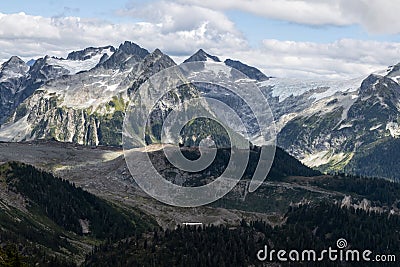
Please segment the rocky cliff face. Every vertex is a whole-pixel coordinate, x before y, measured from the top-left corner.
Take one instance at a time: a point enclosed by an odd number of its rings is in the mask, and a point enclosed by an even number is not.
[[[371,151],[379,149],[389,142],[393,142],[400,136],[398,122],[400,107],[400,95],[399,74],[396,69],[398,65],[383,73],[372,74],[362,81],[358,89],[354,91],[340,91],[314,102],[307,108],[293,116],[285,125],[279,133],[278,143],[309,166],[317,167],[325,171],[346,171],[369,175],[377,175],[389,178],[400,178],[398,174],[392,172],[393,168],[389,162],[382,163],[378,167],[374,162],[366,163],[365,158],[370,156]],[[382,158],[391,156],[382,154]]]
[[[48,79],[48,81],[39,88],[16,109],[7,123],[0,130],[1,140],[18,141],[36,139],[53,139],[65,142],[71,142],[88,145],[121,145],[122,139],[121,133],[125,111],[129,101],[129,93],[138,89],[141,84],[158,71],[176,64],[159,50],[151,53],[133,43],[125,42],[106,60],[98,63],[95,67],[87,71],[79,72],[74,75],[62,75],[57,78],[49,79],[47,73],[56,74],[52,71],[46,72],[42,71],[37,79]],[[63,69],[59,68],[60,73],[64,73]],[[38,60],[35,65],[43,63]],[[73,54],[75,58],[80,56]]]
[[[10,112],[20,103],[19,98],[21,98],[23,94],[23,87],[25,83],[27,73],[29,68],[24,61],[17,57],[13,57],[6,62],[1,65],[0,70],[0,126],[10,114]]]

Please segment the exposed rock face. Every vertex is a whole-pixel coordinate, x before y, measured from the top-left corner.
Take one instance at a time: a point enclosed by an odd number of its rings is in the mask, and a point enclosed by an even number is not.
[[[114,47],[110,46],[107,46],[98,48],[93,47],[89,47],[84,49],[85,50],[78,51],[74,51],[68,54],[67,59],[68,60],[73,60],[77,61],[78,60],[82,61],[90,59],[97,55],[102,54],[104,54],[104,51],[107,50],[112,53],[114,53],[116,49]]]
[[[340,91],[316,101],[302,111],[294,115],[284,126],[279,134],[279,144],[307,164],[328,171],[346,171],[365,175],[392,178],[400,178],[398,171],[387,159],[394,156],[389,154],[388,146],[397,146],[399,134],[398,127],[398,122],[400,107],[400,95],[399,74],[396,70],[398,64],[384,73],[372,74],[362,81],[356,91]],[[379,150],[380,156],[376,157]]]
[[[265,81],[269,79],[266,75],[256,68],[245,64],[239,61],[230,59],[225,59],[224,64],[237,70],[243,73],[251,79],[253,79],[259,81]],[[207,61],[219,63],[221,61],[217,56],[211,55],[206,52],[202,49],[200,49],[194,54],[183,62],[185,63],[203,61]]]
[[[5,121],[10,114],[13,109],[20,103],[20,99],[24,96],[23,88],[26,81],[26,76],[29,68],[24,61],[19,58],[14,56],[0,66],[0,125]]]
[[[259,81],[265,81],[269,79],[266,75],[256,68],[254,67],[249,66],[239,61],[228,59],[223,62],[228,66],[229,66],[238,70],[243,73],[250,78]]]
[[[172,59],[165,55],[158,49],[151,53],[133,43],[125,42],[112,55],[105,59],[90,70],[76,73],[75,75],[58,75],[61,77],[50,79],[46,73],[55,74],[51,71],[40,73],[42,75],[36,79],[49,79],[16,109],[9,122],[1,127],[0,134],[2,140],[18,141],[36,139],[46,139],[53,138],[59,141],[76,143],[88,145],[121,145],[122,141],[121,133],[125,110],[129,102],[129,93],[138,89],[140,85],[157,72],[161,70],[175,65]],[[76,53],[70,57],[79,58],[89,51]],[[43,64],[46,59],[36,61],[35,65]],[[61,73],[67,72],[63,68],[58,68]]]

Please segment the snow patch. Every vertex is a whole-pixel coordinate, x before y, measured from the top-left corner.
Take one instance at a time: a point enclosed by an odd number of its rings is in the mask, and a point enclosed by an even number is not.
[[[89,70],[93,68],[99,63],[102,56],[107,53],[110,57],[112,53],[112,52],[108,50],[104,50],[104,52],[91,57],[91,58],[84,60],[69,60],[65,59],[49,58],[48,61],[49,64],[53,65],[67,69],[70,73],[71,74],[75,74],[81,71],[84,71]]]
[[[371,131],[373,131],[378,129],[383,125],[381,124],[374,126],[369,129]]]
[[[339,130],[347,128],[350,128],[354,126],[351,124],[344,124],[342,125],[337,129]]]
[[[6,142],[19,141],[26,139],[27,135],[28,137],[32,130],[31,126],[28,122],[28,115],[26,115],[15,123],[7,124],[2,125],[0,129],[0,141]]]
[[[106,91],[115,92],[117,89],[119,85],[120,84],[114,84],[112,85],[108,85]]]
[[[309,97],[313,98],[317,101],[323,98],[331,96],[338,92],[353,92],[359,89],[364,78],[365,77],[360,77],[354,79],[337,81],[333,80],[332,81],[316,80],[303,80],[299,79],[279,78],[272,78],[266,81],[260,82],[260,86],[268,87],[272,87],[272,93],[274,97],[279,97],[280,102],[291,96],[299,96],[303,94],[312,90],[317,91]]]
[[[325,151],[321,151],[310,154],[301,160],[302,163],[310,167],[317,167],[323,165],[329,164],[332,166],[339,164],[344,161],[348,161],[353,157],[353,153],[343,153],[343,152],[334,154],[334,151],[330,150],[323,150]]]

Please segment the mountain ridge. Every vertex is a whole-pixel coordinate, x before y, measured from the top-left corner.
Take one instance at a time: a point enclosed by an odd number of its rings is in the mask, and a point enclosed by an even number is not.
[[[33,66],[27,70],[26,64],[15,57],[9,63],[15,63],[17,76],[0,82],[0,115],[0,141],[17,141],[37,139],[52,139],[89,145],[121,145],[121,131],[125,110],[128,106],[130,97],[149,77],[162,70],[177,65],[172,59],[158,49],[151,52],[127,40],[114,49],[110,46],[99,48],[88,48],[70,53],[70,59],[76,59],[82,65],[71,67],[68,60],[46,57],[36,60]],[[344,171],[354,173],[364,169],[360,174],[374,175],[360,165],[369,149],[375,148],[377,152],[387,146],[382,143],[391,142],[400,137],[399,103],[400,99],[400,64],[393,65],[383,72],[374,73],[362,80],[331,82],[308,82],[296,81],[292,84],[275,78],[271,79],[255,68],[240,62],[228,59],[223,62],[201,49],[184,62],[211,60],[215,64],[228,64],[242,72],[257,83],[268,102],[276,118],[278,133],[278,145],[307,165],[326,172]],[[206,96],[211,96],[229,104],[246,118],[250,118],[246,125],[252,126],[250,111],[223,88],[206,86],[199,91]],[[388,178],[400,178],[398,174],[388,171],[385,175],[380,171],[375,173]],[[161,113],[165,115],[173,107],[173,102],[166,102]],[[379,166],[380,169],[390,169],[390,166]],[[90,53],[91,57],[84,60],[86,55]],[[91,61],[95,57],[97,62]]]

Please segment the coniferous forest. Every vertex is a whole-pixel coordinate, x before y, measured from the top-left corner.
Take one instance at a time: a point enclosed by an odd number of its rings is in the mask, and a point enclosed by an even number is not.
[[[266,245],[276,250],[284,249],[288,251],[292,249],[300,250],[312,248],[317,251],[321,251],[330,247],[336,248],[336,241],[341,238],[345,238],[352,249],[360,249],[361,251],[367,247],[376,254],[395,254],[399,258],[400,240],[400,217],[383,214],[371,213],[359,210],[340,208],[339,206],[322,203],[314,206],[302,206],[290,209],[285,215],[286,220],[285,224],[273,227],[263,221],[242,221],[241,226],[230,228],[225,226],[183,227],[178,226],[175,230],[168,230],[156,229],[145,235],[128,238],[121,241],[116,244],[107,243],[98,247],[86,258],[85,266],[245,266],[262,265],[257,259],[255,254]],[[343,266],[340,261],[332,262],[327,261],[314,263],[310,262],[305,263],[300,266]],[[376,265],[365,263],[349,263],[345,266],[377,266]],[[295,267],[300,263],[292,263]]]
[[[350,249],[369,249],[375,254],[395,255],[399,259],[400,239],[400,218],[399,214],[400,184],[386,180],[341,174],[323,175],[304,166],[279,149],[269,179],[275,185],[268,189],[264,186],[256,195],[237,199],[233,195],[215,204],[228,209],[236,208],[245,212],[260,208],[264,212],[268,212],[270,203],[263,203],[261,196],[272,193],[269,199],[280,204],[278,212],[274,211],[274,221],[242,219],[240,225],[206,225],[195,227],[178,225],[174,228],[161,228],[154,219],[137,210],[124,207],[97,197],[69,182],[25,164],[12,162],[0,166],[0,184],[2,192],[0,220],[0,266],[268,266],[269,262],[260,262],[255,254],[266,245],[275,250],[312,249],[319,251],[336,246],[336,241],[341,238],[347,239]],[[288,202],[296,191],[288,185],[314,190],[318,189],[320,195],[311,195],[300,203]],[[345,263],[324,261],[320,262],[288,263],[274,262],[286,266],[341,266]],[[21,207],[7,205],[7,196],[19,200]],[[221,150],[218,159],[223,163],[230,156]],[[363,199],[368,199],[369,207],[353,206]],[[354,202],[343,205],[341,201],[344,196],[351,196]],[[276,186],[281,183],[289,188],[285,191]],[[346,266],[361,266],[356,263],[346,263]],[[255,157],[257,148],[253,148],[251,157]],[[364,262],[362,266],[375,266]],[[251,163],[246,173],[251,173]],[[198,152],[192,150],[187,156]],[[325,192],[333,195],[323,197]],[[244,181],[249,177],[245,174]]]

